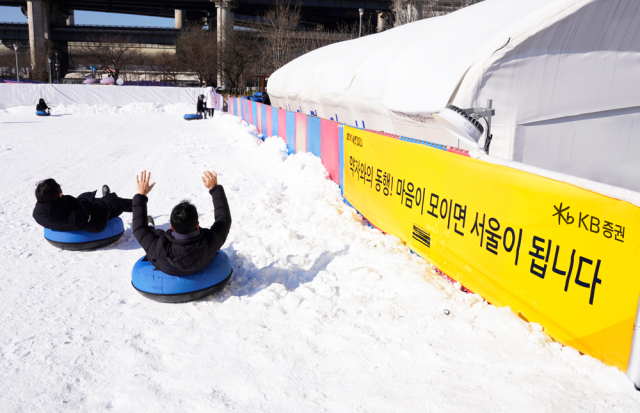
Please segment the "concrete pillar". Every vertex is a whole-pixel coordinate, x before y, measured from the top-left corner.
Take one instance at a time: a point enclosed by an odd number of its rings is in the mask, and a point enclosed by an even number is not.
[[[66,25],[69,26],[74,26],[75,24],[74,15],[74,11],[70,9],[68,18],[66,20]]]
[[[218,53],[221,54],[224,52],[224,48],[227,41],[227,37],[231,32],[233,25],[233,14],[231,11],[230,3],[227,1],[216,1],[215,5],[217,9],[217,39]],[[223,89],[227,89],[227,85],[226,78],[222,70],[220,70],[217,77],[217,85],[222,87]]]
[[[177,10],[176,8],[175,13],[175,28],[178,29],[182,29],[184,25],[185,19],[185,11],[183,10]]]
[[[27,1],[30,47],[32,67],[34,66],[39,53],[44,52],[45,41],[50,39],[49,30],[49,13],[48,6],[40,0]]]
[[[384,12],[380,11],[377,11],[377,26],[376,30],[378,33],[383,31],[384,29]]]

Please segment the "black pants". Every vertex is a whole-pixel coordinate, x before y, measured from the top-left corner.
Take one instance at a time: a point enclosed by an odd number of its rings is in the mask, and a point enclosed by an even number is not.
[[[120,216],[124,212],[132,212],[132,199],[122,198],[118,197],[116,193],[111,193],[101,198],[97,198],[93,199],[92,206],[94,208],[105,210],[109,212],[109,218],[114,218]]]
[[[213,117],[214,115],[214,108],[209,108],[207,109],[209,116],[209,117]]]

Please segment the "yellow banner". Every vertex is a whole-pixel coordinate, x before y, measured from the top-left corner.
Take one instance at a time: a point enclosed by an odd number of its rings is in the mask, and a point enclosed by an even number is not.
[[[413,250],[427,259],[450,276],[495,305],[510,307],[529,321],[540,323],[554,339],[619,368],[624,371],[627,365],[640,289],[640,278],[638,274],[640,207],[536,175],[480,161],[423,145],[399,140],[344,126],[344,194],[347,200],[375,226],[402,239]]]

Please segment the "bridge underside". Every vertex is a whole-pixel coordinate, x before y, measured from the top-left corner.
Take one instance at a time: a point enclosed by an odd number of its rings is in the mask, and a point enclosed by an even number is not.
[[[50,3],[55,3],[59,11],[67,14],[73,10],[130,14],[171,18],[175,17],[175,10],[184,10],[186,20],[200,20],[216,13],[216,2],[209,0],[68,0],[60,0]],[[340,24],[351,24],[359,19],[358,9],[362,8],[368,13],[374,13],[378,11],[388,11],[391,1],[385,0],[305,0],[301,6],[303,22],[309,24],[322,24],[330,27]],[[276,0],[236,0],[230,2],[233,12],[239,15],[254,16],[260,16],[274,4]],[[20,6],[26,12],[28,0],[0,0],[0,6]]]
[[[175,44],[179,31],[188,22],[207,25],[210,30],[217,32],[217,40],[220,50],[224,50],[228,31],[241,21],[256,20],[275,4],[277,0],[0,0],[0,6],[18,6],[28,18],[28,24],[0,23],[0,41],[6,46],[14,43],[29,44],[32,70],[50,52],[46,52],[46,47],[52,47],[57,57],[59,52],[63,57],[62,71],[64,75],[68,61],[68,42],[78,42],[93,41],[106,34],[118,34],[130,38],[136,43],[168,45]],[[359,7],[365,10],[365,18],[374,15],[377,23],[379,12],[389,11],[390,0],[306,0],[301,4],[302,24],[311,26],[320,25],[331,28],[341,25],[349,25],[359,20]],[[175,18],[175,29],[115,27],[77,26],[74,23],[74,10],[118,13]],[[224,80],[219,75],[218,84],[224,84]],[[296,0],[289,0],[292,4],[296,4]]]

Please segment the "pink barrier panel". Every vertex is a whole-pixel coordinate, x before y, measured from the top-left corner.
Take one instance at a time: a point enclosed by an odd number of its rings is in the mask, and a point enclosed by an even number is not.
[[[449,146],[447,150],[447,151],[465,156],[470,157],[469,152],[468,150],[465,150]]]
[[[257,129],[260,133],[264,133],[264,131],[262,131],[262,103],[258,102],[256,104],[256,111],[257,113],[255,114],[257,121],[255,125]]]
[[[251,101],[250,101],[247,99],[245,99],[246,101],[249,116],[248,119],[249,119],[248,123],[249,125],[253,125],[254,124],[253,117],[253,113]]]
[[[340,172],[339,167],[340,163],[339,154],[340,156],[339,143],[339,123],[325,119],[321,119],[321,154],[322,162],[328,172],[330,177],[336,184],[340,185]]]
[[[270,137],[273,136],[272,133],[272,110],[271,106],[267,106],[266,109],[266,137]]]
[[[279,136],[284,139],[285,143],[287,143],[286,122],[286,111],[283,109],[278,109],[278,136]]]
[[[303,113],[295,113],[295,153],[303,152],[307,152],[307,115]]]

